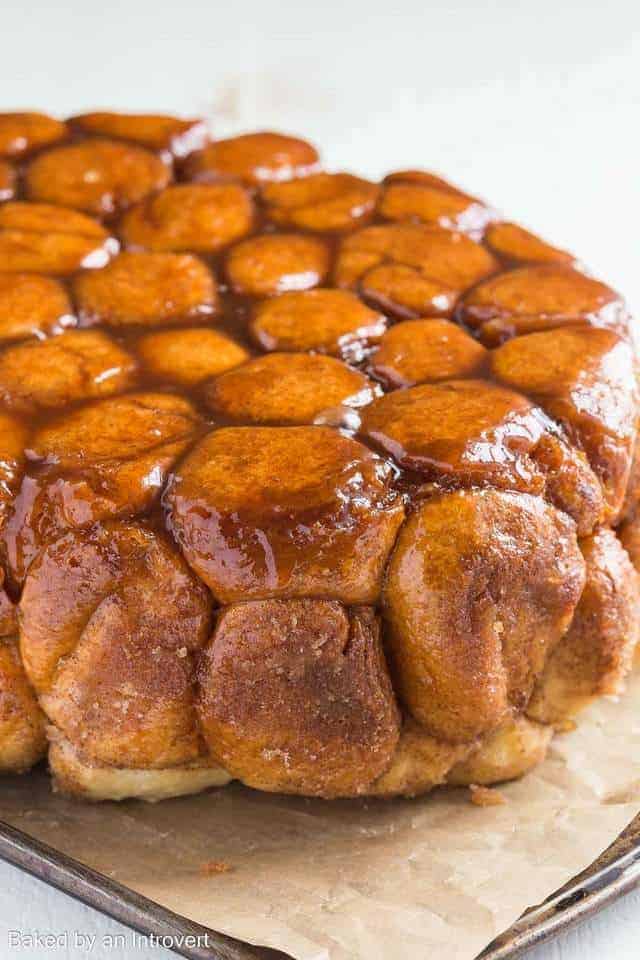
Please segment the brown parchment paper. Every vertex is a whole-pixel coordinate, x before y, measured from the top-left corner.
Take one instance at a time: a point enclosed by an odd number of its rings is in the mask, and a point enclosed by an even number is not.
[[[301,960],[418,960],[469,960],[531,905],[538,903],[596,859],[640,809],[640,676],[635,676],[621,701],[604,700],[590,709],[575,732],[556,738],[547,762],[523,780],[501,788],[509,801],[504,807],[473,807],[465,790],[440,791],[415,801],[326,803],[259,794],[235,785],[205,795],[149,805],[137,802],[88,806],[50,794],[43,778],[0,781],[1,818],[184,916],[238,938],[278,948]],[[224,860],[230,871],[205,875],[202,864]]]

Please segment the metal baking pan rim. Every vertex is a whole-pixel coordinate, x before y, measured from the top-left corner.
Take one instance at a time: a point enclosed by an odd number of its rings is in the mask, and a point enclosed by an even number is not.
[[[287,960],[286,954],[268,948],[252,946],[208,928],[170,910],[14,827],[0,819],[0,858],[142,934],[170,939],[174,952],[191,960]],[[640,884],[640,834],[632,846],[593,872],[589,868],[541,904],[530,909],[481,953],[478,960],[513,960],[535,945],[547,941],[598,912]]]

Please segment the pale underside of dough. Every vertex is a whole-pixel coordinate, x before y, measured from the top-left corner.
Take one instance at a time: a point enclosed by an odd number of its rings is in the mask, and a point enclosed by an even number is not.
[[[211,788],[225,786],[233,779],[224,769],[214,763],[197,762],[164,769],[140,769],[122,768],[93,765],[82,757],[70,742],[56,733],[49,750],[49,764],[56,790],[92,801],[113,800],[117,801],[129,798],[143,799],[151,802],[198,793]]]

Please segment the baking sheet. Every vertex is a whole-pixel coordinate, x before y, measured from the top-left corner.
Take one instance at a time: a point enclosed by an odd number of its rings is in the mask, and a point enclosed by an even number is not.
[[[420,800],[328,803],[259,794],[236,785],[204,796],[170,801],[154,806],[137,802],[88,806],[50,794],[44,776],[1,782],[0,817],[12,827],[99,872],[125,889],[150,900],[181,918],[251,943],[273,947],[303,960],[447,957],[453,960],[471,960],[533,904],[541,902],[595,860],[640,811],[640,727],[636,720],[640,703],[640,678],[635,676],[626,697],[595,704],[576,731],[556,739],[549,759],[526,779],[502,788],[508,802],[503,807],[473,807],[465,790],[442,791]],[[547,907],[537,922],[552,928],[568,907],[594,909],[621,888],[636,883],[637,864],[634,838],[623,860],[589,892],[580,887],[561,911]],[[205,945],[209,952],[184,955],[243,957],[243,948],[223,942]],[[121,888],[101,908],[143,929],[148,906],[143,903],[134,918],[113,912]],[[492,950],[495,957],[513,956],[514,943],[526,944],[528,933],[516,932]],[[5,834],[1,852],[17,863],[16,851]]]
[[[0,821],[0,857],[150,937],[162,938],[178,953],[193,960],[279,960],[287,955],[265,948],[255,947],[233,940],[175,914],[4,823]],[[479,960],[512,960],[534,945],[547,940],[599,911],[640,884],[640,817],[637,817],[597,861],[543,904],[530,910],[483,951]]]

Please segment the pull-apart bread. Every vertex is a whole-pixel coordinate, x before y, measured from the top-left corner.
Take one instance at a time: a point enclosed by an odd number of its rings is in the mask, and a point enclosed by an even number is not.
[[[378,181],[323,169],[311,143],[270,131],[213,140],[202,121],[96,112],[61,121],[38,113],[0,113],[0,771],[23,773],[47,755],[57,789],[89,799],[163,798],[239,781],[257,789],[321,797],[416,795],[440,784],[490,784],[520,776],[542,760],[554,733],[568,729],[593,698],[623,692],[638,637],[640,541],[637,336],[622,298],[568,254],[501,216],[490,206],[432,173],[406,169]]]

